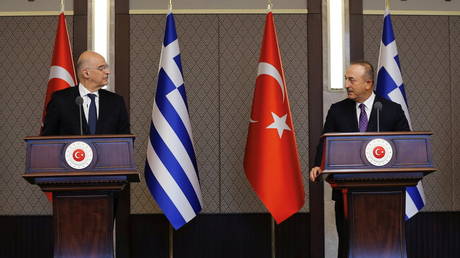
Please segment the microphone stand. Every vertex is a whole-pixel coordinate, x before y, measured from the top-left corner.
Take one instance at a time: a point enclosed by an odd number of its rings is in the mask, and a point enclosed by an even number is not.
[[[80,133],[81,137],[83,135],[82,122],[82,105],[79,105],[79,112],[80,128]]]
[[[75,99],[75,103],[78,105],[79,109],[79,113],[80,129],[80,135],[83,135],[82,120],[82,112],[83,98],[79,96],[78,95]]]
[[[380,118],[379,120],[380,109],[377,109],[377,132],[380,132]]]

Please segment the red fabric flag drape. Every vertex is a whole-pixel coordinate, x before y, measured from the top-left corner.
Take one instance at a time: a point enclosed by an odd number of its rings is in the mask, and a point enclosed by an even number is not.
[[[46,108],[54,92],[60,90],[76,85],[76,81],[72,52],[68,36],[67,28],[64,14],[62,12],[59,16],[58,24],[53,54],[50,70],[50,74],[45,99],[43,112],[42,119],[43,123],[46,113]]]
[[[246,148],[244,160],[245,173],[254,190],[272,215],[277,223],[280,223],[295,213],[303,206],[305,197],[295,135],[281,60],[273,17],[270,11],[267,15],[254,94]]]
[[[74,65],[70,43],[68,36],[67,28],[64,13],[60,13],[59,17],[54,47],[47,88],[42,116],[42,127],[46,114],[46,108],[54,92],[60,90],[73,86],[75,86],[77,81],[75,75]],[[48,199],[52,200],[52,192],[45,192]]]

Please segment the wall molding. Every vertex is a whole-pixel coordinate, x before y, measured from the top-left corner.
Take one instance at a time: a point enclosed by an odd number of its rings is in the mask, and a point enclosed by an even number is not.
[[[266,14],[268,9],[174,9],[173,12],[175,14]],[[167,9],[141,9],[137,10],[130,10],[128,14],[166,14],[170,11]],[[276,14],[307,14],[309,10],[305,9],[272,9],[272,12]]]
[[[175,9],[173,14],[267,14],[267,9]],[[460,16],[460,11],[441,11],[419,10],[391,10],[391,15],[408,15],[441,16]],[[5,16],[56,16],[60,14],[60,11],[30,11],[28,12],[0,12],[0,17]],[[137,15],[154,14],[166,14],[170,11],[166,9],[138,9],[134,10],[129,10],[129,14]],[[274,9],[271,11],[275,14],[309,14],[308,9]],[[384,15],[384,10],[363,10],[363,15]],[[65,16],[70,16],[74,15],[74,11],[64,11]]]
[[[432,16],[460,16],[460,11],[440,11],[420,10],[391,10],[391,15],[411,15]],[[363,14],[366,15],[382,15],[384,14],[384,10],[363,10]]]
[[[56,16],[60,14],[62,12],[58,11],[30,11],[26,12],[0,12],[0,17],[5,16]],[[72,11],[66,11],[63,13],[67,16],[71,16],[74,15],[74,12]]]

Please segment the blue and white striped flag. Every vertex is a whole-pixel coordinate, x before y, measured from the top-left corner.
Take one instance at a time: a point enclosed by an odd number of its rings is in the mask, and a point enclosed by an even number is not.
[[[376,91],[377,95],[397,103],[401,105],[404,111],[410,127],[412,129],[407,103],[407,101],[402,78],[398,53],[391,20],[389,8],[385,9],[382,40],[380,46],[380,50],[378,66],[377,82]],[[410,218],[425,206],[425,197],[421,180],[415,187],[406,187],[406,207],[405,216],[406,220]]]
[[[153,106],[152,117],[152,122],[150,126],[150,134],[147,149],[147,157],[145,169],[145,177],[148,188],[156,201],[174,228],[178,229],[196,216],[202,210],[202,200],[199,182],[197,175],[197,164],[194,149],[185,88],[183,79],[179,45],[174,22],[173,13],[167,14],[165,34],[160,60],[157,89]]]

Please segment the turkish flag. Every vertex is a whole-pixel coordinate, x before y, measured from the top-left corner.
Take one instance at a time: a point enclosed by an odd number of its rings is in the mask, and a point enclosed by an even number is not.
[[[304,205],[305,196],[294,130],[283,69],[278,46],[274,22],[272,13],[268,12],[266,20],[265,28],[258,68],[258,72],[254,94],[244,161],[245,174],[258,196],[272,215],[278,224],[297,212]]]
[[[50,69],[50,73],[47,88],[42,116],[42,129],[46,113],[47,106],[54,92],[60,90],[76,85],[77,81],[75,75],[74,65],[71,48],[68,36],[67,28],[64,13],[62,12],[59,16],[58,24],[52,60]],[[45,193],[48,199],[52,201],[52,193],[46,191]]]
[[[59,14],[59,18],[55,42],[48,83],[45,99],[42,120],[43,123],[46,115],[46,109],[48,104],[51,99],[52,95],[55,91],[61,90],[76,85],[77,81],[75,75],[74,65],[70,43],[69,41],[66,23],[64,13]]]

